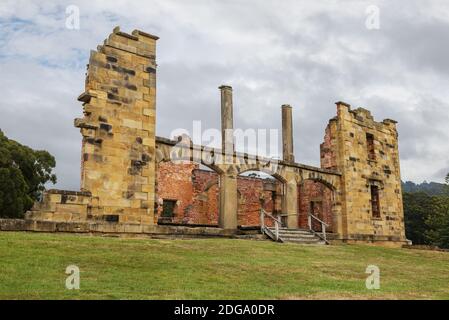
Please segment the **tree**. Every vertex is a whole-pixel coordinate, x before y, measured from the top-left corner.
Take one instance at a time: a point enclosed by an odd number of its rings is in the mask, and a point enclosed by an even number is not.
[[[403,193],[404,214],[406,234],[407,239],[412,240],[413,244],[418,244],[422,245],[427,244],[431,244],[428,233],[429,227],[427,224],[429,217],[433,211],[433,206],[432,197],[423,192],[416,193]]]
[[[0,217],[11,217],[15,218],[22,217],[24,213],[32,207],[34,201],[37,200],[45,189],[45,184],[48,182],[56,183],[56,176],[52,172],[56,164],[54,157],[46,151],[36,151],[13,140],[8,139],[0,129]]]
[[[426,218],[426,222],[428,229],[426,232],[426,236],[433,245],[443,248],[449,248],[449,196],[433,196],[432,199],[432,211],[430,215]]]

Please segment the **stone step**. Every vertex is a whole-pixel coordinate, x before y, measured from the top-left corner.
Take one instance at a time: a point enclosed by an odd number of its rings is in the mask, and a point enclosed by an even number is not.
[[[279,237],[285,242],[303,244],[310,244],[323,245],[326,243],[322,239],[309,230],[305,229],[297,229],[279,228]],[[274,233],[276,229],[273,227],[268,227],[269,230]]]
[[[302,235],[306,236],[310,235],[314,236],[314,234],[310,232],[293,232],[279,231],[279,234],[290,235]],[[275,230],[270,230],[273,232],[275,232]]]
[[[279,234],[289,234],[306,235],[310,235],[314,236],[314,234],[312,232],[304,230],[290,229],[286,230],[284,229],[279,229]],[[273,232],[275,232],[275,228],[268,228]]]
[[[321,239],[316,237],[310,238],[301,238],[285,237],[280,237],[285,241],[296,241],[300,242],[305,241],[316,242],[321,241]]]
[[[301,231],[310,232],[310,230],[305,228],[291,228],[283,227],[279,227],[279,230],[290,230]],[[268,228],[273,228],[274,230],[274,227],[270,227]]]
[[[305,245],[325,245],[327,244],[323,241],[315,241],[317,242],[311,241],[290,241],[284,240],[284,243],[300,244]]]
[[[279,234],[279,236],[283,239],[289,238],[292,239],[297,239],[301,240],[302,239],[304,240],[319,239],[319,238],[313,235],[299,235],[283,234]]]

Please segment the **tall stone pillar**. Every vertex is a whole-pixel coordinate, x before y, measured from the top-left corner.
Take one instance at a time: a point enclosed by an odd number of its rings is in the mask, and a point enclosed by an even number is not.
[[[234,148],[233,125],[233,112],[232,87],[225,85],[219,87],[221,94],[221,118],[223,165],[224,172],[220,175],[220,202],[219,225],[222,229],[233,230],[237,229],[237,175],[238,174],[232,171]]]
[[[294,162],[293,139],[292,111],[291,105],[282,105],[282,132],[283,154],[283,160],[287,162]]]
[[[234,150],[233,124],[233,111],[232,90],[232,86],[223,85],[219,87],[221,94],[221,118],[222,140],[222,149],[223,153],[229,156],[233,154]],[[227,160],[232,159],[232,158],[227,157]]]

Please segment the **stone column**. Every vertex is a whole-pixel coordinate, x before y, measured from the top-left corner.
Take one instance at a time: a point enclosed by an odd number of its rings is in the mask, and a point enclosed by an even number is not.
[[[332,190],[332,206],[333,228],[333,233],[341,238],[342,238],[346,237],[347,233],[344,229],[343,226],[343,220],[341,204],[339,192],[337,190],[340,190],[338,186],[336,190]]]
[[[287,214],[287,228],[294,229],[298,228],[298,207],[297,209],[298,201],[298,189],[297,182],[295,178],[295,174],[288,172],[286,176],[286,180],[285,187],[282,204],[283,208],[282,209],[283,213]]]
[[[292,109],[290,105],[282,105],[282,131],[283,153],[283,160],[287,162],[294,162],[293,140],[293,136],[292,113]]]
[[[233,113],[232,86],[223,85],[219,87],[221,94],[221,118],[222,140],[222,145],[223,161],[222,166],[223,172],[220,176],[220,202],[219,225],[221,228],[229,230],[237,230],[237,173],[234,172],[233,167],[234,142],[233,131]]]
[[[238,211],[237,202],[237,176],[225,173],[220,175],[220,204],[219,223],[219,227],[224,229],[231,230],[236,230],[238,221],[237,220],[237,209]]]
[[[223,85],[219,87],[221,94],[221,118],[222,140],[222,152],[227,155],[232,155],[234,152],[233,122],[233,111],[232,90],[232,86]]]

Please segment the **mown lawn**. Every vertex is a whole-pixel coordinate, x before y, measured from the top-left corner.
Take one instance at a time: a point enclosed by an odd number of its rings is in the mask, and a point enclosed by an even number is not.
[[[54,234],[0,232],[0,299],[327,299],[449,299],[449,253],[404,249],[393,249],[360,245],[330,246],[306,246],[291,244],[278,244],[266,241],[233,240],[227,239],[169,240],[126,239]],[[377,265],[381,270],[380,290],[369,290],[365,288],[366,270],[367,265]],[[80,270],[80,290],[66,290],[65,285],[65,270],[68,265],[77,265]]]

